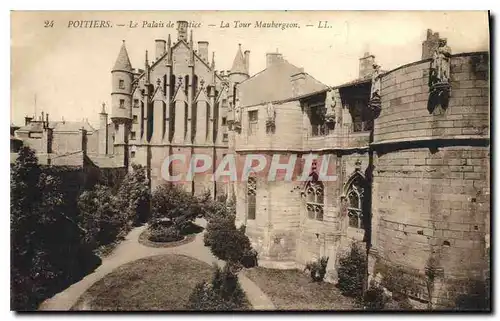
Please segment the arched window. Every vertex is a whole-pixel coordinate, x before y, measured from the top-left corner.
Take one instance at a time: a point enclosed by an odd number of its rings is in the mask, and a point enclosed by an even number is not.
[[[323,220],[324,206],[324,187],[322,183],[317,179],[317,173],[312,173],[306,183],[304,192],[306,200],[306,208],[309,219]]]
[[[257,182],[256,177],[252,176],[251,175],[248,179],[247,184],[247,219],[251,220],[255,220],[256,216],[256,200]]]
[[[364,197],[366,182],[362,175],[356,172],[351,178],[348,182],[347,187],[346,195],[347,199],[347,211],[349,219],[349,226],[354,228],[363,229],[365,228],[364,223],[363,211],[364,205]]]

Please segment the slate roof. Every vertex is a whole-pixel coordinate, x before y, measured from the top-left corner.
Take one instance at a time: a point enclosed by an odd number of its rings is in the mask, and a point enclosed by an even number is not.
[[[88,123],[87,119],[83,121],[55,121],[49,122],[49,127],[53,129],[54,132],[79,132],[82,127],[89,133],[93,132],[96,130]],[[38,122],[32,122],[18,129],[18,131],[33,132],[43,132],[43,126],[42,122],[36,121]]]
[[[239,48],[233,61],[233,63],[231,69],[231,73],[239,73],[248,74],[248,72],[246,69],[246,65],[244,56],[241,50],[241,45],[239,45]]]
[[[132,67],[125,44],[124,40],[116,61],[114,65],[113,70],[117,70],[132,71]]]
[[[273,63],[273,64],[259,73],[241,83],[239,88],[241,96],[241,106],[249,106],[262,104],[270,102],[277,102],[297,98],[299,96],[294,96],[292,87],[291,76],[304,71],[285,60]],[[315,79],[305,72],[305,77],[304,86],[300,89],[301,97],[314,93],[329,89],[328,86]]]

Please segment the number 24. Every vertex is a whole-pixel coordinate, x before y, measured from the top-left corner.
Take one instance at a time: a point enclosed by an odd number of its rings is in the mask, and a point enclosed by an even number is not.
[[[45,20],[44,23],[44,27],[47,28],[52,28],[54,25],[54,21],[52,20],[48,21],[50,20]]]

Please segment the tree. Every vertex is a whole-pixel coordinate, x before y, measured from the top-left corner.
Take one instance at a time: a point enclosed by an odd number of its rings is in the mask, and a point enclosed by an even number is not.
[[[128,232],[127,217],[123,215],[116,205],[117,202],[110,188],[100,185],[96,185],[92,190],[83,192],[78,199],[78,205],[80,212],[81,221],[82,225],[85,230],[85,242],[95,248],[112,243],[117,239],[123,236]]]
[[[80,242],[83,230],[78,225],[68,214],[60,188],[60,180],[53,176],[43,173],[33,150],[28,147],[24,147],[19,151],[19,155],[11,170],[11,305],[14,310],[28,310],[36,308],[37,304],[73,278],[79,276],[85,266],[83,262],[88,261]]]
[[[137,225],[146,222],[149,217],[149,207],[151,195],[149,186],[149,182],[147,177],[145,168],[142,165],[132,164],[132,171],[128,173],[124,178],[117,193],[117,205],[127,218],[131,225]]]

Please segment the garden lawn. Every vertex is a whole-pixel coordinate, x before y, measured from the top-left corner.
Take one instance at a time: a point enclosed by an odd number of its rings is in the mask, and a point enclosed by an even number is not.
[[[269,269],[259,267],[245,271],[245,275],[251,280],[258,285],[263,292],[269,297],[278,310],[349,310],[356,309],[353,300],[342,295],[334,284],[323,282],[318,283],[312,281],[309,275],[298,270],[285,270]]]
[[[90,287],[79,299],[71,310],[94,310],[121,311],[154,310],[185,310],[185,306],[193,289],[197,283],[203,280],[210,280],[212,273],[212,267],[205,263],[189,257],[180,255],[162,255],[141,259],[121,266]]]

